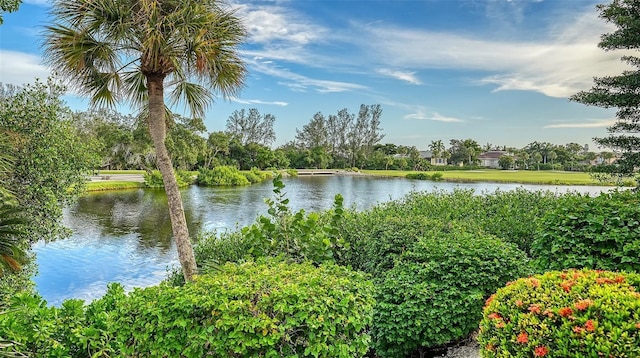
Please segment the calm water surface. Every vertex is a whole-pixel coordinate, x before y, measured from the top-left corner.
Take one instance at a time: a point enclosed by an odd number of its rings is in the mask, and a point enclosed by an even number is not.
[[[78,298],[89,300],[99,297],[105,292],[107,283],[116,281],[121,283],[128,289],[156,284],[166,276],[168,266],[178,265],[176,249],[173,243],[165,194],[162,190],[138,189],[90,194],[80,199],[78,203],[64,211],[64,223],[75,232],[70,238],[49,243],[37,243],[34,247],[40,272],[34,277],[39,293],[51,304],[58,305],[66,298]],[[317,211],[331,208],[335,194],[343,194],[345,206],[363,210],[382,202],[400,198],[413,191],[453,190],[457,188],[472,188],[480,193],[524,187],[531,190],[574,191],[596,193],[610,188],[481,183],[469,184],[439,183],[427,181],[415,181],[398,178],[384,178],[349,176],[314,176],[284,180],[291,208],[295,210]],[[208,188],[193,186],[181,191],[187,220],[191,234],[206,230],[223,230],[251,224],[259,214],[266,214],[267,207],[263,200],[273,195],[271,181],[246,187],[226,188]]]

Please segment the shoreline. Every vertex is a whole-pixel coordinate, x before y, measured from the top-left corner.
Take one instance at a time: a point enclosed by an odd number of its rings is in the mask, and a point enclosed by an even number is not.
[[[87,192],[90,192],[144,188],[144,178],[142,173],[116,173],[112,174],[107,172],[101,174],[93,175],[88,178],[90,183],[87,187]],[[443,177],[440,181],[455,183],[490,183],[511,184],[561,186],[588,186],[612,188],[617,186],[612,183],[565,181],[561,179],[547,180],[536,180],[534,179],[522,180],[515,178],[510,179],[480,178]],[[384,177],[400,178],[410,180],[421,180],[419,179],[407,179],[405,174],[412,173],[419,173],[419,171],[374,171],[370,170],[354,171],[339,169],[300,169],[297,176],[361,176]],[[493,174],[497,172],[478,170],[471,171],[457,171],[454,173],[489,173]],[[565,172],[556,172],[562,175],[572,175],[581,173]],[[447,170],[439,173],[448,174]],[[509,173],[514,173],[519,171],[509,171]],[[536,171],[531,173],[541,173]],[[104,182],[104,186],[99,184]],[[436,180],[428,180],[436,182]]]

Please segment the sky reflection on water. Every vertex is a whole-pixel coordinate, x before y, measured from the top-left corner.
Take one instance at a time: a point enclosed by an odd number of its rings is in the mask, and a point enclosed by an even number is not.
[[[172,239],[166,197],[162,190],[147,190],[138,189],[90,194],[80,199],[78,203],[64,211],[64,224],[74,231],[70,238],[45,244],[41,242],[34,244],[39,272],[34,278],[38,291],[50,304],[59,305],[67,298],[94,299],[105,293],[108,282],[121,282],[127,290],[156,284],[166,277],[168,267],[178,265],[176,249]],[[411,192],[441,190],[449,192],[457,188],[473,189],[478,193],[489,193],[499,189],[506,192],[521,187],[532,190],[549,190],[558,192],[575,191],[592,194],[611,189],[606,187],[558,186],[483,183],[452,183],[408,180],[400,178],[384,178],[349,176],[314,176],[283,180],[292,210],[318,211],[332,207],[335,194],[344,196],[344,206],[363,211],[379,203],[400,198]],[[246,187],[228,188],[208,188],[193,186],[182,191],[185,213],[191,234],[214,230],[230,230],[253,223],[258,215],[266,213],[267,207],[263,200],[272,196],[272,183],[267,182]]]

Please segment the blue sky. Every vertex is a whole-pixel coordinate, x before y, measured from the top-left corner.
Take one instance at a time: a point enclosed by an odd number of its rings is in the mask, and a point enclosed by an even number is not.
[[[360,104],[382,104],[382,128],[386,136],[383,141],[426,149],[430,141],[473,138],[480,143],[521,147],[535,140],[561,144],[575,142],[589,145],[593,151],[598,151],[591,138],[607,136],[606,127],[614,121],[615,111],[584,106],[567,100],[574,92],[591,87],[593,76],[618,74],[626,68],[617,52],[605,52],[597,47],[600,35],[613,29],[598,17],[594,6],[600,1],[582,0],[474,0],[382,1],[326,0],[254,1],[234,0],[230,2],[244,22],[250,34],[241,51],[249,70],[246,86],[238,97],[230,100],[218,99],[206,115],[205,123],[210,131],[223,130],[227,119],[234,110],[252,108],[275,115],[276,146],[292,140],[296,129],[307,123],[315,113],[333,114],[344,107],[357,114]],[[5,22],[0,28],[0,82],[21,84],[47,77],[50,72],[42,63],[42,28],[47,22],[48,1],[25,0],[17,13],[3,15]],[[73,109],[86,110],[86,101],[69,95],[66,100]]]

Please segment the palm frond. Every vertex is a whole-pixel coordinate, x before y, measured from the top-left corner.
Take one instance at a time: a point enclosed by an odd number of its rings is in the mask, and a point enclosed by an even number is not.
[[[184,81],[180,81],[173,86],[173,89],[170,94],[170,106],[172,106],[184,101],[186,105],[194,116],[203,116],[207,107],[213,100],[213,96],[209,90],[201,85]]]

